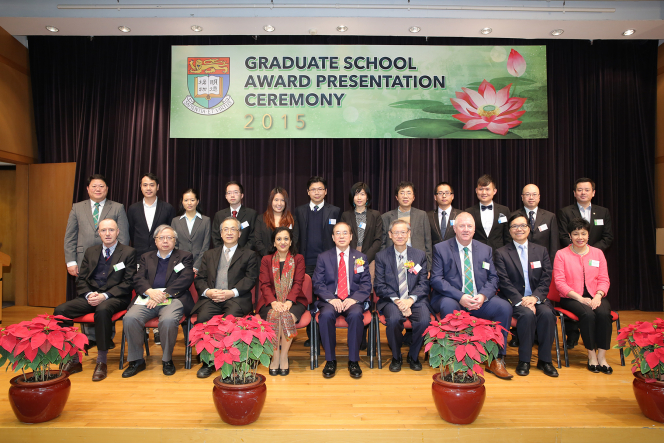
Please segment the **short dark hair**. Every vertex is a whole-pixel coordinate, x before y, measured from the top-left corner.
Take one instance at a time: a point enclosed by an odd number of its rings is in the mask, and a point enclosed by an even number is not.
[[[156,182],[157,185],[159,185],[159,181],[158,177],[154,174],[150,172],[146,172],[141,175],[139,182],[139,184],[141,184],[143,178],[147,177],[151,180]]]
[[[243,194],[244,194],[244,189],[242,185],[242,184],[237,181],[229,181],[228,183],[227,181],[225,188],[225,193],[227,190],[228,186],[233,185],[235,185],[239,187],[240,189],[240,193]]]
[[[444,181],[437,184],[434,189],[434,196],[438,191],[438,187],[443,186],[448,186],[450,189],[452,194],[454,194],[454,188],[448,182],[444,182]]]
[[[576,191],[576,189],[579,183],[583,183],[588,182],[591,184],[593,192],[594,190],[595,192],[595,183],[592,179],[585,177],[581,177],[583,178],[578,178],[575,182],[574,186],[573,191]]]
[[[276,237],[280,232],[287,231],[291,240],[291,245],[289,249],[290,254],[294,257],[297,253],[297,249],[295,243],[293,240],[293,234],[292,230],[285,226],[280,226],[275,229],[272,233],[271,237],[272,241],[272,245],[270,249],[271,253],[275,253],[277,249],[274,245],[275,241],[276,241]]]
[[[487,174],[483,174],[477,181],[477,186],[479,187],[483,187],[488,186],[493,183],[494,188],[497,188],[496,184],[494,180],[491,175]]]
[[[92,175],[88,177],[86,185],[86,187],[89,187],[92,181],[95,180],[101,180],[105,183],[104,184],[108,186],[106,179],[102,174],[92,174]]]
[[[400,190],[410,187],[413,191],[413,194],[416,194],[416,190],[415,186],[412,182],[408,181],[401,181],[397,186],[395,189],[394,194],[396,196],[398,196]]]
[[[194,188],[188,188],[181,193],[181,198],[180,200],[179,209],[177,213],[178,216],[182,216],[186,211],[184,208],[182,201],[185,194],[190,193],[194,194],[196,199],[199,201],[199,203],[196,208],[196,211],[202,215],[203,215],[202,211],[200,210],[200,195],[198,190]]]
[[[519,212],[515,212],[509,217],[507,226],[510,228],[513,221],[518,218],[523,217],[528,225],[528,227],[531,227],[529,226],[527,217],[523,214]]]
[[[363,191],[366,193],[367,197],[366,207],[370,207],[372,199],[371,191],[367,183],[363,182],[356,182],[351,188],[349,194],[349,202],[351,207],[355,207],[354,199],[355,195],[361,191]]]
[[[579,217],[570,220],[567,226],[567,231],[569,235],[574,231],[580,229],[586,230],[589,234],[591,226],[589,222],[583,218]]]
[[[327,190],[327,183],[325,179],[323,177],[319,176],[312,176],[307,182],[307,191],[313,183],[315,183],[319,182],[323,184],[325,190],[326,188]]]

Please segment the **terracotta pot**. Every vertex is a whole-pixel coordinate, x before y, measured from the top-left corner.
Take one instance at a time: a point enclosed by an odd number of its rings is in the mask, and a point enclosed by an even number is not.
[[[218,413],[223,421],[232,425],[246,425],[255,422],[259,417],[265,402],[267,390],[265,383],[265,377],[259,373],[255,375],[260,379],[253,383],[240,385],[228,384],[222,382],[220,377],[214,378],[213,396],[214,402]]]
[[[439,372],[433,376],[432,393],[436,407],[441,418],[449,423],[458,424],[469,424],[475,421],[481,410],[486,397],[486,391],[483,378],[478,376],[479,380],[472,383],[453,383],[444,381]]]
[[[23,382],[23,375],[16,376],[10,380],[9,396],[10,403],[14,413],[18,420],[25,423],[39,423],[51,420],[59,416],[63,410],[67,401],[71,387],[71,383],[69,379],[69,373],[63,372],[61,376],[55,379],[43,382]],[[25,377],[30,378],[33,373],[27,373]]]
[[[638,370],[634,375],[633,386],[633,390],[638,404],[643,414],[648,418],[657,422],[664,423],[664,382],[658,382],[646,383],[644,377]]]

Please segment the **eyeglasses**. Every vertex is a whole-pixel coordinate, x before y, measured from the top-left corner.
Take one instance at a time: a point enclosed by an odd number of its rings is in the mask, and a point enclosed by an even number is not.
[[[519,225],[514,225],[510,226],[510,229],[517,230],[524,230],[529,227],[528,226],[527,224],[523,224]]]
[[[398,237],[403,237],[408,235],[410,231],[391,231],[392,235]]]
[[[325,188],[320,187],[318,188],[310,188],[309,187],[308,192],[321,192],[325,191]]]
[[[233,195],[240,195],[240,191],[229,191],[225,193],[227,194],[226,195],[232,196]]]
[[[405,192],[399,192],[398,195],[401,196],[412,196],[414,195],[413,192],[409,191]]]
[[[436,192],[435,196],[436,195],[439,196],[443,196],[447,197],[453,194],[452,192],[446,191],[445,192],[441,191],[440,192]]]
[[[335,231],[334,234],[339,237],[344,237],[350,235],[350,232],[346,231]]]
[[[163,241],[171,241],[175,239],[175,237],[171,236],[161,236],[156,238],[158,239],[156,240]]]
[[[222,232],[227,233],[231,232],[235,232],[240,231],[236,228],[224,228],[223,227]]]
[[[527,198],[533,197],[537,197],[541,194],[537,193],[526,193],[522,194],[522,195]]]

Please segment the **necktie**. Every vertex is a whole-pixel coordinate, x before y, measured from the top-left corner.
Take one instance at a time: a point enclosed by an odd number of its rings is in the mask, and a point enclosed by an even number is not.
[[[107,262],[110,257],[110,250],[111,249],[107,248],[105,250],[105,259]]]
[[[493,208],[492,204],[491,204],[487,206],[483,205],[479,205],[481,206],[481,210],[483,211],[489,209],[487,210],[492,210]]]
[[[232,211],[232,217],[237,218],[237,211]]]
[[[317,212],[319,208],[318,206],[314,206],[313,211],[313,212]]]
[[[443,237],[444,237],[446,231],[446,227],[447,223],[446,224],[447,213],[446,211],[442,211],[442,215],[440,225],[440,230]]]
[[[225,248],[224,252],[226,261],[228,262],[230,258],[230,249],[226,248]]]
[[[99,202],[95,202],[94,206],[93,215],[93,221],[96,229],[98,228],[99,216],[99,210],[100,204]]]
[[[399,296],[402,300],[407,297],[407,273],[406,269],[404,265],[404,260],[403,255],[399,255],[398,273],[399,285]]]
[[[532,294],[532,292],[529,281],[529,274],[528,259],[526,247],[525,245],[519,245],[520,253],[520,258],[524,276],[525,286],[524,296],[528,296]]]
[[[473,282],[473,278],[471,262],[469,256],[469,251],[468,247],[463,247],[464,255],[464,281],[465,281],[463,290],[464,294],[474,295]]]
[[[344,252],[340,252],[340,257],[338,273],[338,286],[337,295],[341,300],[345,300],[348,296],[347,277],[347,273],[346,266],[344,258]]]
[[[534,211],[530,211],[529,214],[529,222],[531,230],[531,232],[534,232],[535,226],[535,219],[534,215],[535,215]]]

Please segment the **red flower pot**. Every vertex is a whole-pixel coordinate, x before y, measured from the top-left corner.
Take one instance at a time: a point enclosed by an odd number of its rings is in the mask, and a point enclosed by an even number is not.
[[[69,379],[69,373],[63,372],[61,376],[51,380],[43,382],[23,382],[23,375],[16,376],[10,380],[9,397],[10,403],[14,413],[18,420],[25,423],[39,423],[51,420],[59,416],[63,410],[67,401],[71,387],[71,383]],[[33,373],[28,373],[25,377],[30,378]]]
[[[259,417],[265,402],[267,389],[265,385],[265,377],[260,374],[255,374],[259,380],[252,383],[235,385],[223,383],[220,376],[214,379],[213,396],[214,402],[218,413],[223,421],[232,425],[246,425],[255,422]]]
[[[486,397],[486,390],[484,386],[484,379],[478,376],[479,380],[472,383],[453,383],[444,381],[439,372],[433,376],[432,393],[436,407],[441,418],[449,423],[458,424],[469,424],[475,421],[481,410]]]
[[[658,382],[646,383],[644,378],[640,371],[634,372],[633,389],[638,404],[643,414],[650,419],[659,422],[664,423],[664,382]]]

